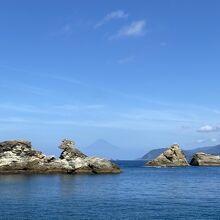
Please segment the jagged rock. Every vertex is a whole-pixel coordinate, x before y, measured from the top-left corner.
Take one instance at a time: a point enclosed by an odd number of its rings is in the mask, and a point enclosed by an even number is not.
[[[180,146],[176,144],[174,144],[153,160],[146,163],[145,165],[148,166],[161,166],[166,167],[185,166],[189,166],[189,165],[184,154],[180,148]]]
[[[194,154],[192,159],[190,163],[190,165],[195,166],[220,166],[220,156],[213,155],[204,153],[203,152],[199,152],[195,154]]]
[[[81,158],[86,158],[87,156],[78,150],[75,145],[75,142],[74,142],[70,140],[65,139],[61,142],[63,143],[58,147],[63,150],[63,151],[60,156],[60,159],[72,160],[72,159],[80,157]]]
[[[58,173],[120,173],[120,168],[116,165],[109,161],[104,159],[98,158],[89,157],[82,153],[75,147],[75,142],[65,139],[59,147],[59,148],[63,150],[61,154],[59,159],[57,159],[53,156],[47,156],[43,154],[43,153],[32,148],[31,142],[20,140],[0,142],[0,173]]]

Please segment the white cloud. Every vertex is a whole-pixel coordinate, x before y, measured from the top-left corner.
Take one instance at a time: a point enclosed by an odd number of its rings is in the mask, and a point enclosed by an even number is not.
[[[122,10],[116,10],[118,11],[114,11],[108,14],[101,20],[95,25],[95,29],[96,28],[100,27],[111,20],[122,19],[126,19],[128,16],[129,15]]]
[[[220,131],[220,125],[214,126],[210,125],[206,125],[201,127],[198,129],[198,132],[206,132],[204,133],[215,132]]]
[[[146,30],[145,31],[146,21],[144,20],[138,20],[140,21],[135,21],[133,22],[129,25],[122,27],[118,32],[113,38],[123,37],[127,37],[142,36],[145,34]]]

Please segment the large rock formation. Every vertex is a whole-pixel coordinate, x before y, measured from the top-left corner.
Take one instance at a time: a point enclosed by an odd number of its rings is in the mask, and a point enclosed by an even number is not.
[[[195,154],[194,154],[192,159],[190,163],[190,165],[195,166],[220,166],[220,156],[213,155],[204,153],[203,152],[199,152]]]
[[[89,157],[80,152],[75,146],[75,143],[69,140],[64,140],[59,148],[63,150],[61,154],[59,159],[57,159],[53,156],[47,156],[43,154],[43,153],[32,148],[31,142],[20,140],[16,140],[14,141],[6,141],[0,143],[0,173],[119,173],[120,169],[118,166],[107,160],[95,157]]]
[[[174,144],[153,160],[146,163],[145,165],[148,166],[158,166],[167,167],[184,166],[189,166],[189,165],[184,154],[180,148],[179,145],[175,144]]]

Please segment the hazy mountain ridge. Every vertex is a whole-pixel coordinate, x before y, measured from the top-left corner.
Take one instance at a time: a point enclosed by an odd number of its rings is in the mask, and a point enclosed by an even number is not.
[[[98,155],[105,158],[112,159],[118,159],[120,155],[121,151],[122,150],[118,147],[114,145],[103,139],[99,139],[97,140],[88,146],[83,149],[85,153],[91,156],[96,156]]]
[[[109,159],[128,159],[133,150],[129,149],[124,149],[117,146],[103,139],[99,139],[94,142],[88,146],[81,149],[88,155],[93,156],[97,156]],[[198,152],[202,152],[215,155],[220,155],[220,145],[215,145],[217,146],[209,146],[196,148],[189,150],[183,150],[184,153],[189,163],[192,158],[193,155]],[[138,159],[148,161],[154,159],[166,150],[168,148],[157,148],[159,149],[155,149],[151,150],[142,157]]]
[[[103,139],[99,139],[97,140],[88,146],[82,148],[83,152],[90,156],[97,156],[102,157],[108,159],[119,160],[117,159],[124,160],[131,160],[140,155],[140,152],[137,152],[133,149],[135,148],[126,148],[117,146]]]
[[[220,155],[220,145],[215,145],[217,146],[212,146],[196,148],[191,150],[183,150],[184,153],[188,161],[190,161],[193,155],[194,154],[198,152],[202,152],[215,155]],[[152,160],[154,159],[162,153],[163,153],[166,148],[158,148],[160,149],[155,149],[150,151],[141,158],[143,160]]]

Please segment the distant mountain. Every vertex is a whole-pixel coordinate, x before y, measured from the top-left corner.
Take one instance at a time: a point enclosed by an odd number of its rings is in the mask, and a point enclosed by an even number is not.
[[[121,153],[121,149],[118,147],[112,144],[105,140],[101,139],[100,139],[98,140],[97,140],[93,143],[87,147],[86,147],[82,150],[87,154],[91,156],[96,156],[103,157],[109,159],[118,159],[120,157]]]
[[[145,154],[142,158],[139,159],[148,160],[152,160],[158,156],[165,151],[166,148],[160,148],[158,149],[154,149]]]
[[[197,153],[198,152],[202,152],[211,154],[216,155],[220,155],[220,145],[215,145],[217,146],[213,146],[197,148],[190,150],[183,150],[185,155],[186,155],[187,160],[190,161],[192,158],[193,154]],[[162,153],[163,153],[166,148],[158,148],[160,149],[155,149],[150,151],[141,158],[143,160],[152,160],[158,156]]]

